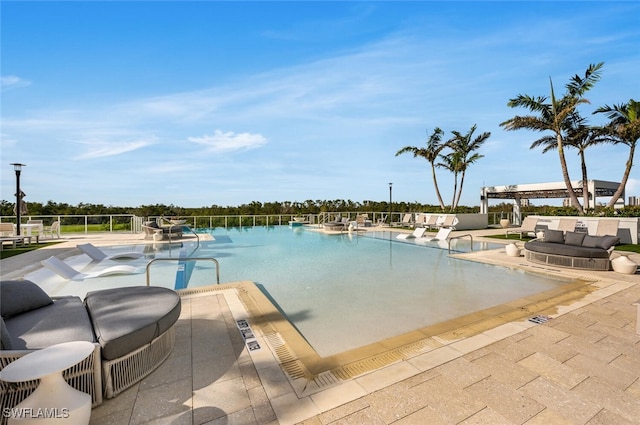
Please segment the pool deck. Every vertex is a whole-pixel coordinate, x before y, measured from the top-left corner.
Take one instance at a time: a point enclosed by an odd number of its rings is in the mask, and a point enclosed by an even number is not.
[[[580,297],[553,305],[539,304],[532,316],[542,311],[550,320],[539,324],[520,318],[501,317],[494,325],[473,331],[473,326],[435,336],[400,358],[385,362],[384,366],[339,380],[330,374],[310,377],[293,377],[281,367],[283,354],[277,341],[265,335],[261,327],[253,327],[261,348],[250,352],[238,330],[236,320],[251,317],[233,285],[222,285],[209,292],[182,294],[182,315],[177,323],[176,345],[170,357],[148,377],[113,399],[107,400],[92,411],[91,424],[282,424],[326,425],[331,424],[528,424],[637,424],[640,417],[640,340],[636,303],[640,301],[640,274],[624,275],[613,272],[595,272],[541,266],[526,262],[523,257],[508,257],[502,249],[462,255],[467,259],[553,275],[594,281],[591,290]],[[72,235],[62,244],[2,260],[2,278],[18,278],[40,267],[39,261],[53,255],[63,258],[78,254],[75,244],[91,241],[94,245],[140,244],[142,236],[127,234]],[[504,232],[498,228],[471,232],[475,238]],[[640,255],[632,254],[630,258],[640,264]]]

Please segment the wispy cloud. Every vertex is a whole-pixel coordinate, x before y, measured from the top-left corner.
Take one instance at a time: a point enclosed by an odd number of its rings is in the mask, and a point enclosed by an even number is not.
[[[216,152],[228,152],[242,150],[248,150],[258,148],[266,144],[268,140],[260,134],[226,132],[216,129],[213,135],[205,135],[198,137],[188,137],[188,141],[205,146],[208,150]]]
[[[2,91],[10,90],[29,86],[32,83],[29,81],[13,75],[9,75],[0,77],[0,86]]]
[[[73,158],[76,160],[83,160],[120,155],[126,153],[140,149],[153,144],[153,141],[141,140],[135,140],[137,141],[115,142],[79,142],[89,147],[87,151]]]

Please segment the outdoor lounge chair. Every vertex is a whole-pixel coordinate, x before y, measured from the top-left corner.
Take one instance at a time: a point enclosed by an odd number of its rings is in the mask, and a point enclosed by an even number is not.
[[[508,229],[505,234],[505,239],[511,233],[517,233],[520,235],[520,239],[522,239],[524,233],[529,236],[535,236],[535,230],[538,220],[538,218],[532,216],[528,216],[523,220],[520,228]]]
[[[139,258],[144,257],[144,254],[139,252],[125,252],[109,255],[99,248],[90,243],[83,244],[77,245],[77,248],[81,250],[85,254],[89,256],[93,261],[113,260],[124,259],[135,259]]]
[[[458,218],[454,215],[445,215],[443,216],[439,216],[435,223],[434,223],[433,227],[440,229],[443,228],[450,228],[455,229],[455,226],[458,222]]]
[[[609,219],[605,220],[603,219],[599,219],[597,228],[595,236],[603,236],[608,235],[613,236],[617,236],[619,224],[619,220],[615,219]]]
[[[401,222],[393,222],[390,224],[394,227],[396,227],[411,226],[412,224],[413,214],[409,213],[405,213]]]
[[[78,271],[61,260],[54,256],[52,256],[45,260],[41,261],[42,265],[62,277],[69,280],[81,280],[120,274],[139,274],[144,273],[145,267],[138,268],[128,265],[118,265],[109,267],[105,269],[90,273],[83,273]]]
[[[406,233],[400,234],[395,237],[398,239],[406,239],[421,238],[424,234],[427,228],[421,227],[417,228],[410,234]]]
[[[424,237],[416,238],[416,243],[421,243],[435,241],[444,241],[448,239],[453,229],[454,228],[448,227],[443,227],[439,229],[439,230],[435,236],[436,237]]]
[[[43,229],[43,236],[47,235],[47,234],[51,236],[51,238],[60,238],[60,221],[56,221],[51,224],[51,226],[45,226]]]
[[[563,231],[565,233],[570,232],[574,232],[576,227],[577,221],[576,219],[562,218],[559,221],[559,222],[557,230]]]

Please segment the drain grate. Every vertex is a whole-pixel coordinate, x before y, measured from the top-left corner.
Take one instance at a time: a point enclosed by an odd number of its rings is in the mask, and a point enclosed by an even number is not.
[[[528,319],[528,321],[533,322],[531,323],[541,324],[545,323],[553,318],[550,317],[545,315],[538,315]]]

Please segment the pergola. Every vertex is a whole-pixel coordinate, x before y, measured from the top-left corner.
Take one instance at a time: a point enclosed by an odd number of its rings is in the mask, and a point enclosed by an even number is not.
[[[481,190],[481,200],[480,213],[488,214],[489,199],[514,199],[514,220],[519,220],[521,203],[521,199],[537,199],[560,198],[565,199],[569,198],[569,192],[564,182],[555,182],[551,183],[541,183],[483,187]],[[591,209],[596,207],[596,199],[600,197],[612,197],[620,184],[619,182],[613,182],[597,180],[588,180],[587,188],[589,195],[589,202],[586,207]],[[572,185],[574,192],[581,201],[583,198],[583,194],[582,181],[572,181]],[[616,204],[624,205],[625,196],[624,191]]]

